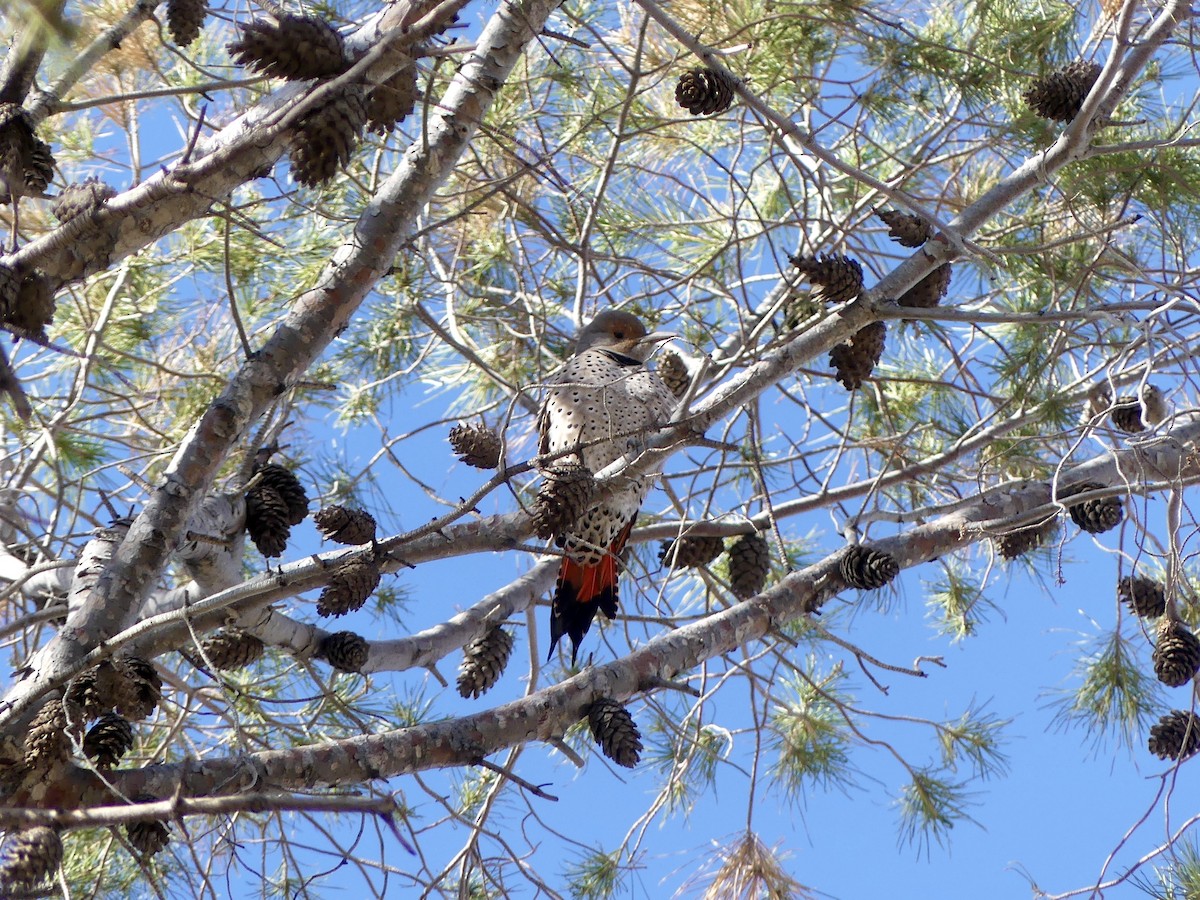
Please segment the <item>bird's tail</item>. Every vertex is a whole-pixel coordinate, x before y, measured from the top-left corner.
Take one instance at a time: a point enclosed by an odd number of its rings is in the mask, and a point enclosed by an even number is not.
[[[619,557],[632,529],[632,520],[619,534],[598,564],[584,565],[564,556],[559,572],[553,597],[551,615],[551,643],[549,656],[553,655],[559,641],[565,633],[572,641],[572,664],[575,663],[579,646],[598,612],[603,612],[608,619],[615,618],[618,607],[618,589]]]

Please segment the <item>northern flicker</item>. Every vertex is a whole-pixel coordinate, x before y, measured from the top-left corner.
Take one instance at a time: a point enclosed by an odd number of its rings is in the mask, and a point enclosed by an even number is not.
[[[581,330],[573,355],[553,381],[539,420],[541,454],[573,451],[554,463],[579,463],[594,474],[628,454],[636,453],[648,435],[669,422],[677,400],[656,372],[647,369],[644,364],[657,345],[673,336],[665,333],[648,333],[639,318],[627,312],[607,309]],[[615,493],[589,507],[575,524],[554,539],[564,552],[553,598],[551,624],[551,656],[564,633],[572,639],[572,661],[598,610],[614,619],[618,604],[618,563],[621,554],[651,480],[650,474],[625,477]]]

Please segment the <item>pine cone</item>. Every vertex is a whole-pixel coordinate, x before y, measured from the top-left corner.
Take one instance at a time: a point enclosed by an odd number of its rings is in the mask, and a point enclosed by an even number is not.
[[[1069,122],[1077,116],[1087,96],[1101,71],[1101,65],[1084,60],[1075,60],[1067,66],[1037,80],[1022,94],[1026,104],[1040,117],[1056,121]]]
[[[327,635],[322,641],[317,656],[326,659],[332,667],[340,671],[353,673],[360,672],[369,655],[369,643],[355,632],[343,631]]]
[[[84,672],[68,684],[66,691],[67,702],[78,707],[84,720],[93,720],[111,711],[116,704],[121,682],[123,678],[111,661],[106,660],[94,668]]]
[[[704,568],[716,559],[724,549],[724,539],[716,536],[686,536],[681,538],[662,542],[658,557],[660,564],[670,569],[685,568]]]
[[[30,116],[20,105],[13,103],[0,103],[0,186],[5,187],[7,196],[0,198],[10,203],[14,195],[43,195],[54,174],[54,160],[50,146],[37,137]]]
[[[465,646],[456,686],[461,697],[474,699],[491,689],[501,676],[509,660],[514,644],[512,634],[497,625]]]
[[[1146,384],[1139,397],[1129,396],[1118,397],[1112,406],[1110,417],[1113,426],[1124,433],[1133,434],[1145,431],[1148,426],[1156,426],[1166,418],[1167,413],[1165,400],[1160,389],[1151,384]]]
[[[289,515],[287,503],[275,489],[260,484],[246,495],[246,526],[249,536],[264,557],[277,557],[282,555],[290,536]]]
[[[1110,419],[1113,426],[1122,432],[1131,434],[1145,431],[1145,426],[1142,420],[1142,412],[1141,405],[1137,397],[1118,397],[1113,405],[1110,415]]]
[[[635,767],[639,761],[642,748],[639,731],[632,717],[622,704],[607,698],[600,698],[589,707],[588,720],[592,735],[605,755],[619,765],[629,768]]]
[[[591,472],[582,465],[572,463],[547,467],[543,473],[545,477],[532,505],[531,511],[537,536],[546,539],[556,536],[574,524],[585,511],[595,488],[595,483]]]
[[[247,667],[262,657],[265,651],[265,646],[262,640],[249,632],[236,628],[227,628],[216,632],[202,642],[203,656],[218,671],[230,671]]]
[[[889,228],[889,236],[904,247],[915,248],[920,246],[932,237],[932,228],[929,222],[919,216],[905,213],[895,210],[876,210],[876,214]]]
[[[241,36],[226,47],[236,62],[267,75],[292,80],[301,80],[330,77],[342,73],[348,66],[342,37],[327,21],[316,17],[285,14],[278,21],[256,20],[241,26]]]
[[[62,189],[52,204],[52,213],[62,224],[81,216],[89,214],[100,207],[109,199],[116,196],[117,190],[94,176],[81,183],[70,183]]]
[[[789,261],[800,272],[801,277],[811,282],[815,287],[813,294],[815,298],[827,303],[839,303],[851,300],[858,296],[863,290],[863,277],[861,265],[855,260],[841,254],[834,253],[814,256],[790,256]]]
[[[113,658],[113,663],[120,676],[118,681],[115,708],[124,717],[132,721],[139,721],[148,717],[155,711],[162,697],[162,681],[153,663],[143,658],[130,654],[123,654]]]
[[[1118,526],[1123,518],[1123,506],[1120,499],[1115,497],[1088,500],[1074,505],[1068,505],[1068,512],[1075,523],[1083,530],[1093,534],[1104,533]],[[1064,501],[1071,496],[1103,488],[1102,484],[1091,482],[1085,482],[1060,492],[1060,498]]]
[[[374,518],[365,510],[353,509],[335,505],[319,509],[313,516],[314,523],[323,536],[337,543],[349,545],[359,545],[369,543],[375,539],[377,524]]]
[[[732,106],[736,81],[728,76],[706,69],[692,69],[679,77],[675,90],[676,103],[694,116],[703,115],[715,115],[725,112]]]
[[[730,583],[734,595],[743,600],[751,598],[763,590],[770,568],[770,548],[762,533],[740,535],[733,540],[728,549]]]
[[[399,70],[390,78],[372,88],[368,95],[366,103],[366,114],[369,127],[378,134],[385,134],[405,118],[414,110],[418,89],[416,64],[411,64]]]
[[[0,318],[8,319],[16,308],[21,289],[21,279],[13,268],[5,265],[0,265]]]
[[[1026,527],[995,537],[993,543],[998,553],[1006,560],[1011,561],[1043,545],[1055,532],[1058,526],[1058,521],[1056,517],[1052,517],[1041,523]]]
[[[502,445],[498,434],[493,430],[483,425],[460,424],[452,427],[448,438],[454,453],[458,456],[460,461],[472,467],[483,469],[495,469],[500,465]]]
[[[882,321],[870,323],[854,334],[849,343],[838,344],[830,352],[829,362],[835,373],[835,378],[848,390],[855,390],[860,387],[865,379],[870,377],[885,348],[886,334],[886,326]]]
[[[890,554],[863,545],[853,545],[846,549],[839,563],[840,574],[849,586],[863,590],[872,590],[880,588],[891,582],[901,570],[899,564]]]
[[[144,856],[153,856],[166,847],[170,840],[170,832],[167,824],[157,821],[152,820],[127,823],[125,829],[128,841],[137,852]]]
[[[121,716],[111,713],[106,713],[89,730],[83,740],[83,751],[88,758],[93,759],[97,768],[107,770],[116,766],[122,758],[133,747],[133,732],[131,724]]]
[[[31,890],[53,875],[61,863],[63,854],[61,839],[55,829],[47,826],[35,826],[12,834],[5,843],[2,862],[0,862],[0,895],[7,896],[23,891]]]
[[[691,377],[688,368],[679,353],[672,350],[666,350],[659,358],[656,370],[660,378],[676,398],[682,398],[690,385]]]
[[[1162,716],[1157,724],[1151,727],[1148,748],[1150,752],[1162,759],[1185,760],[1200,750],[1200,718],[1188,711],[1180,710],[1173,710],[1170,714]]]
[[[348,164],[361,139],[366,122],[366,103],[363,88],[358,85],[347,85],[341,92],[303,118],[297,125],[289,158],[291,162],[293,179],[299,184],[308,187],[316,187],[334,177],[339,167]]]
[[[1171,687],[1180,687],[1191,681],[1200,668],[1200,642],[1184,624],[1164,617],[1157,628],[1157,642],[1152,655],[1152,660],[1156,677],[1165,684]]]
[[[23,167],[23,175],[26,188],[31,195],[42,196],[53,179],[56,162],[53,155],[51,146],[35,136],[33,145]]]
[[[952,273],[951,264],[946,263],[933,270],[897,299],[897,305],[915,308],[932,308],[938,306],[941,300],[948,292]]]
[[[305,490],[291,470],[284,466],[272,463],[255,467],[254,474],[261,476],[259,484],[275,490],[287,505],[289,525],[298,525],[307,517],[309,500]]]
[[[178,47],[186,47],[199,37],[207,12],[205,0],[167,0],[167,25],[173,40]]]
[[[1157,618],[1165,612],[1166,605],[1163,587],[1160,582],[1147,577],[1135,575],[1123,577],[1118,583],[1117,590],[1118,596],[1129,608],[1132,613],[1143,618]]]
[[[65,763],[72,756],[72,737],[77,741],[82,734],[82,710],[72,704],[65,704],[61,698],[53,698],[45,703],[29,724],[24,743],[24,763],[28,770],[44,774]]]
[[[338,617],[357,610],[362,607],[377,587],[380,580],[380,573],[378,568],[373,562],[362,559],[355,559],[340,566],[323,589],[319,597],[316,609],[319,615]]]
[[[10,308],[4,311],[3,320],[18,330],[42,340],[46,339],[45,326],[52,322],[56,306],[49,280],[43,271],[34,269],[21,279],[19,291],[15,304]]]

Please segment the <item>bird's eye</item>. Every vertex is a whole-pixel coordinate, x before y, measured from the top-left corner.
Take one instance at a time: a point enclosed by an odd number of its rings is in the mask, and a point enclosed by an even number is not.
[[[619,331],[614,332],[614,336],[618,339],[624,339],[625,335],[624,331]]]

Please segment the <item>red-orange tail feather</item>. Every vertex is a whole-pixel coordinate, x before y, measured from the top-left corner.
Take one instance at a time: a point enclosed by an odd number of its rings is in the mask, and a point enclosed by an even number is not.
[[[618,588],[619,556],[632,529],[632,520],[620,533],[599,563],[594,565],[582,565],[565,556],[559,571],[552,603],[551,618],[551,644],[548,656],[552,656],[562,636],[566,634],[572,641],[572,664],[575,663],[579,647],[598,611],[610,619],[615,618],[618,607]]]

